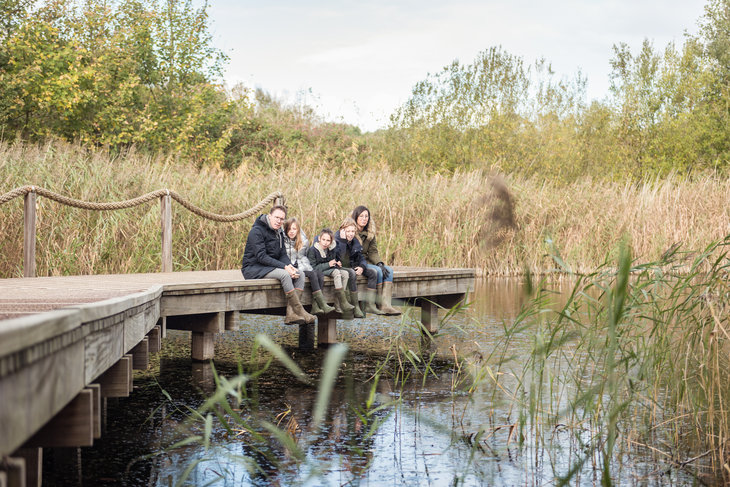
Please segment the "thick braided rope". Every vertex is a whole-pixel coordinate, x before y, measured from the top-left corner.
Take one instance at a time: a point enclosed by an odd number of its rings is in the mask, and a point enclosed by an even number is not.
[[[22,186],[4,194],[0,195],[0,205],[20,196],[33,192],[65,205],[77,208],[98,211],[118,210],[134,207],[164,196],[169,195],[184,207],[200,217],[219,222],[232,222],[248,218],[260,211],[277,198],[283,198],[282,192],[274,192],[270,194],[253,207],[243,212],[232,215],[225,215],[209,212],[192,204],[176,192],[164,189],[153,191],[132,199],[116,202],[99,203],[95,202],[88,202],[68,197],[40,187],[30,186]]]

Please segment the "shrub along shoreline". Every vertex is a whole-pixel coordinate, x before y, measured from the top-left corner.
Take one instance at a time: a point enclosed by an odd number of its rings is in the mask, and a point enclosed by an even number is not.
[[[304,230],[310,235],[324,226],[336,227],[358,203],[369,207],[378,226],[380,251],[392,265],[455,267],[475,267],[483,276],[515,276],[528,271],[538,274],[560,271],[588,272],[605,262],[607,252],[625,238],[638,260],[655,260],[671,247],[698,251],[729,234],[730,180],[709,174],[688,180],[670,177],[637,183],[621,183],[584,178],[567,184],[534,177],[498,176],[478,169],[445,175],[431,172],[405,173],[383,166],[354,170],[328,168],[296,159],[282,161],[284,169],[264,169],[242,165],[233,172],[207,167],[199,169],[172,157],[153,157],[131,150],[118,154],[56,141],[40,145],[0,142],[0,194],[31,183],[85,201],[119,201],[165,187],[176,191],[195,204],[213,212],[231,214],[248,209],[274,190],[283,191],[292,216],[301,218]],[[54,275],[156,272],[160,263],[159,205],[153,202],[133,209],[110,212],[94,212],[67,207],[41,197],[38,201],[37,246],[37,275]],[[253,219],[227,224],[206,221],[173,203],[173,264],[176,271],[238,268],[245,238]],[[18,198],[0,207],[0,278],[22,276],[23,202]],[[559,269],[553,255],[565,264]]]

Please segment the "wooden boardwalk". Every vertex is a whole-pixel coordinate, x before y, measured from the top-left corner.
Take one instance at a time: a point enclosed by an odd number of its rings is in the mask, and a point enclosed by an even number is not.
[[[132,368],[147,368],[149,353],[159,350],[167,329],[191,330],[193,360],[212,359],[215,334],[234,329],[238,322],[238,313],[284,314],[286,302],[279,282],[273,279],[243,280],[239,270],[219,271],[0,279],[0,457],[23,455],[32,462],[39,447],[91,445],[100,434],[99,410],[101,398],[127,396],[132,389]],[[430,331],[436,331],[438,305],[453,306],[474,288],[474,269],[401,268],[395,268],[394,301],[421,306],[423,326]],[[336,342],[336,314],[317,319],[316,340],[321,346]],[[315,325],[299,325],[299,342],[302,347],[314,347]],[[324,293],[329,303],[334,300],[331,278],[326,280]],[[311,304],[311,294],[304,292],[303,305]]]

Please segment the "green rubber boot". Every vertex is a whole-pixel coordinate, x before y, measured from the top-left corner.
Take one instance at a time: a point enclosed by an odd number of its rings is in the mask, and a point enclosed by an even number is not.
[[[335,311],[335,308],[328,305],[325,300],[322,292],[323,291],[319,290],[312,293],[312,313],[319,315],[325,315]],[[316,311],[314,310],[316,306]]]
[[[358,295],[357,291],[345,291],[348,298],[349,303],[353,306],[353,313],[355,318],[365,318],[365,313],[361,310],[358,299]]]

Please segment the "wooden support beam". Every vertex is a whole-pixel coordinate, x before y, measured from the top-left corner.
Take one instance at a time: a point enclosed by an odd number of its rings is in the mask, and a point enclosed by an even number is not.
[[[28,192],[24,198],[24,277],[36,277],[36,259],[35,255],[36,245],[36,192]]]
[[[166,317],[163,316],[159,318],[157,325],[161,327],[161,340],[164,340],[167,336],[167,334]]]
[[[161,329],[160,325],[157,325],[151,329],[147,336],[149,340],[149,353],[158,353],[161,349]]]
[[[4,483],[9,487],[25,487],[26,473],[25,459],[18,457],[9,457],[4,458],[0,468],[4,478]],[[3,481],[1,477],[0,481]]]
[[[230,311],[225,313],[225,330],[231,331],[235,331],[239,329],[240,325],[240,311]]]
[[[218,333],[225,331],[225,312],[216,312],[212,313],[195,314],[175,316],[167,316],[166,325],[168,329],[184,330],[197,332]]]
[[[324,346],[337,343],[337,330],[336,326],[337,320],[333,318],[325,317],[321,319],[318,318],[318,329],[317,333],[318,343],[319,346]]]
[[[131,391],[132,375],[132,359],[130,355],[125,355],[116,363],[97,379],[97,382],[100,386],[101,397],[128,397]]]
[[[8,485],[7,474],[5,471],[1,470],[0,471],[0,487],[7,487]]]
[[[93,438],[98,440],[101,436],[101,386],[98,384],[90,384],[86,387],[92,391],[93,413]]]
[[[28,487],[41,487],[42,479],[43,448],[20,448],[12,454],[12,457],[21,458],[25,461],[25,485]]]
[[[133,359],[133,369],[138,370],[146,370],[149,366],[149,339],[145,336],[131,351]]]
[[[214,355],[214,348],[215,334],[206,332],[192,332],[191,339],[191,358],[195,361],[205,361],[213,359]]]
[[[94,414],[93,399],[93,390],[84,388],[76,397],[23,445],[25,447],[70,447],[93,446],[93,418]]]
[[[420,304],[421,308],[421,321],[426,330],[430,333],[434,333],[438,332],[438,327],[439,323],[438,316],[438,306],[431,302],[425,300],[421,300]]]
[[[315,324],[300,324],[299,329],[298,346],[300,350],[313,350],[315,343]],[[319,321],[324,318],[318,318]]]
[[[161,244],[162,248],[161,263],[161,269],[163,273],[173,272],[172,257],[172,226],[171,203],[171,196],[168,194],[160,198],[161,206]]]

